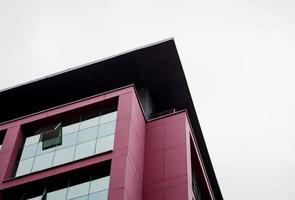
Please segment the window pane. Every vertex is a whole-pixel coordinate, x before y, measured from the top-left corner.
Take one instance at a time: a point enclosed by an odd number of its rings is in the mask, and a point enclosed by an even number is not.
[[[67,189],[68,188],[63,188],[65,189],[59,189],[61,190],[54,191],[47,193],[47,197],[46,200],[64,200],[66,199]]]
[[[87,200],[107,200],[108,194],[108,190],[103,190],[105,191],[102,191],[90,194],[89,197],[89,199]]]
[[[95,117],[95,118],[90,119],[80,122],[80,130],[87,128],[94,127],[92,126],[97,126],[99,122],[99,117]]]
[[[114,135],[109,135],[111,136],[108,136],[100,138],[97,139],[96,151],[95,153],[97,154],[112,150],[113,150],[114,140]]]
[[[53,152],[55,149],[55,147],[50,148],[48,149],[44,149],[43,151],[43,146],[41,141],[39,144],[38,142],[37,152],[36,153],[37,157],[39,155],[45,154],[51,152]]]
[[[79,123],[74,123],[76,124],[67,125],[69,126],[62,127],[62,134],[65,135],[73,132],[77,132],[79,128]]]
[[[53,166],[60,165],[64,163],[67,163],[73,161],[73,158],[74,154],[75,146],[72,146],[72,147],[61,149],[56,151],[55,154],[54,159]]]
[[[62,145],[57,146],[56,149],[60,149],[71,146],[75,145],[77,141],[78,132],[75,132],[70,134],[64,135],[62,137]]]
[[[40,139],[40,135],[39,134],[37,135],[31,136],[26,138],[24,146],[26,146],[38,143]]]
[[[109,185],[109,176],[105,177],[94,180],[91,181],[90,192],[91,193],[92,193],[108,189]]]
[[[85,182],[87,183],[83,183],[69,187],[67,198],[67,199],[71,199],[82,196],[88,194],[90,182]]]
[[[80,144],[76,146],[75,156],[75,160],[83,158],[90,156],[94,154],[95,144],[96,141],[94,140],[92,141]]]
[[[116,121],[112,121],[107,123],[101,124],[99,126],[99,130],[98,137],[108,136],[107,135],[113,134],[115,133]]]
[[[116,120],[117,112],[113,112],[100,116],[100,124]]]
[[[49,153],[38,156],[36,156],[35,159],[33,167],[33,170],[31,171],[37,171],[42,170],[48,168],[52,166],[52,163],[54,152]]]
[[[80,131],[78,137],[78,143],[82,143],[90,140],[96,139],[98,131],[98,126],[96,126],[91,128],[85,129]]]
[[[62,137],[60,132],[60,135],[56,137],[54,137],[51,139],[46,140],[42,142],[42,146],[43,150],[51,148],[55,148],[53,147],[58,146],[62,144]]]
[[[20,159],[22,160],[33,157],[35,156],[38,144],[32,144],[34,145],[25,146],[22,151],[21,157]]]
[[[28,159],[20,161],[17,169],[16,176],[19,176],[30,173],[32,168],[33,160],[35,158],[32,158]]]

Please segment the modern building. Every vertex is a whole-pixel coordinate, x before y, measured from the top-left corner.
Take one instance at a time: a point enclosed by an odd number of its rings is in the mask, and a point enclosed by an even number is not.
[[[21,85],[0,91],[0,200],[64,200],[68,199],[83,200],[191,200],[223,199],[208,153],[173,38],[109,58],[78,67]]]

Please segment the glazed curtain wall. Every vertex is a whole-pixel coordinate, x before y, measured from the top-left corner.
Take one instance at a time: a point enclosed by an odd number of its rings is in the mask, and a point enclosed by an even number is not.
[[[42,140],[45,136],[41,133],[27,137],[25,139],[23,147],[20,151],[20,154],[16,171],[15,176],[19,176],[42,170],[91,156],[113,150],[117,111],[113,111],[106,113],[99,111],[95,114],[91,113],[92,114],[87,113],[80,116],[79,120],[75,120],[71,123],[67,122],[62,124],[59,132],[47,141]],[[44,142],[50,143],[50,148],[44,148]]]
[[[66,182],[63,187],[59,188],[52,186],[48,186],[39,191],[39,194],[34,194],[34,192],[28,191],[23,194],[22,200],[79,200],[107,200],[108,195],[109,181],[110,177],[108,176],[99,178],[92,175],[91,176],[80,180],[71,179]]]

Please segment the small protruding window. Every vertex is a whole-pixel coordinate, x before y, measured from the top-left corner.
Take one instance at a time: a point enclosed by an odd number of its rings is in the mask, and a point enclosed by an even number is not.
[[[6,130],[1,130],[0,133],[0,150],[1,150],[3,143],[6,132]]]
[[[41,135],[40,140],[42,143],[42,148],[43,150],[51,148],[62,144],[62,128],[61,123],[56,123],[42,128],[37,131],[38,132],[36,133]]]

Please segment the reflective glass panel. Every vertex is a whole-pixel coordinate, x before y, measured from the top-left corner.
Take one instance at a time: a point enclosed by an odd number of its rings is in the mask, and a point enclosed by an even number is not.
[[[88,194],[90,182],[87,182],[79,184],[69,187],[68,192],[67,199],[71,199],[82,196]]]
[[[31,171],[34,158],[29,158],[31,159],[28,159],[20,161],[17,169],[16,176],[19,176],[30,173]]]
[[[38,143],[40,139],[40,135],[39,134],[37,135],[31,136],[26,138],[24,146],[26,146]]]
[[[38,156],[36,156],[34,161],[33,170],[31,171],[37,171],[42,170],[48,168],[52,166],[52,163],[54,152],[52,152],[50,153],[45,154]]]
[[[90,192],[91,193],[92,193],[108,189],[109,185],[109,176],[105,177],[97,179],[91,181]]]
[[[46,200],[65,200],[66,198],[67,192],[67,188],[63,188],[65,189],[62,189],[50,192],[47,193],[47,197]]]
[[[75,148],[75,146],[72,146],[72,147],[61,149],[56,151],[55,154],[53,164],[53,166],[59,165],[73,161],[74,152]]]
[[[82,130],[79,131],[78,140],[77,144],[78,143],[82,143],[90,140],[96,139],[98,131],[98,126],[96,126],[94,127]]]
[[[102,137],[108,135],[113,134],[115,133],[116,121],[112,121],[107,123],[101,124],[99,126],[99,130],[98,137]]]
[[[75,158],[75,160],[83,158],[90,156],[94,154],[95,145],[96,141],[94,140],[89,142],[88,142],[80,144],[79,143],[76,147],[74,160]]]
[[[62,134],[65,135],[70,133],[77,132],[79,128],[79,123],[74,123],[76,124],[72,124],[67,126],[62,127]]]
[[[38,144],[32,144],[34,145],[25,146],[22,151],[21,157],[20,159],[22,160],[33,157],[35,156]]]
[[[112,150],[113,150],[114,140],[114,135],[110,135],[105,137],[99,138],[97,140],[96,151],[95,153],[97,154]]]
[[[46,149],[43,150],[43,145],[41,141],[39,144],[38,142],[37,152],[36,153],[37,157],[39,155],[45,154],[51,152],[53,152],[55,149],[55,147],[50,148]]]
[[[105,123],[107,122],[116,120],[117,112],[113,112],[100,116],[100,124]]]
[[[80,130],[88,128],[95,126],[97,126],[99,122],[99,117],[94,117],[96,118],[93,118],[80,122]]]
[[[62,135],[62,145],[57,146],[56,149],[61,149],[63,148],[72,146],[76,144],[77,140],[78,133],[76,132],[73,133],[65,135]]]
[[[108,194],[108,190],[104,190],[106,191],[102,191],[90,194],[89,197],[89,199],[87,200],[107,200]]]
[[[61,145],[62,143],[62,135],[61,135],[54,137],[54,138],[43,141],[42,140],[42,145],[43,151],[47,149],[54,148],[57,146]]]

